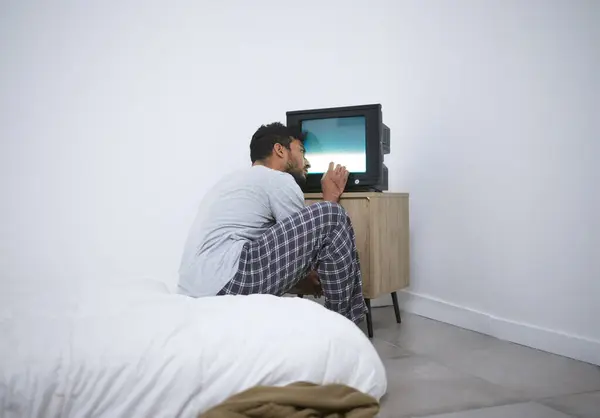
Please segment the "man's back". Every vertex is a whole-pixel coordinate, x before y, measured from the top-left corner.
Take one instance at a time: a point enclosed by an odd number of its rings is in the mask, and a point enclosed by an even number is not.
[[[303,207],[303,194],[291,175],[258,165],[234,173],[223,179],[211,190],[204,197],[186,243],[180,269],[179,292],[195,297],[216,295],[236,273],[242,248],[245,243],[256,240],[277,221],[290,215]]]

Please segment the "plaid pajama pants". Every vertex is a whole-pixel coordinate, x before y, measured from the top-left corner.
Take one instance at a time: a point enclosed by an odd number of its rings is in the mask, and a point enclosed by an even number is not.
[[[293,288],[312,269],[316,269],[320,280],[327,308],[341,314],[356,323],[361,322],[367,311],[363,296],[360,267],[353,228],[346,212],[339,204],[327,202],[319,202],[306,207],[268,229],[258,240],[244,244],[237,272],[233,279],[220,291],[219,295],[271,294],[281,296]]]

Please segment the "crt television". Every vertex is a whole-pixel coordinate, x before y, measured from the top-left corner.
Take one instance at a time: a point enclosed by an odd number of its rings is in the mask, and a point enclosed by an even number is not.
[[[389,152],[389,130],[382,122],[382,112],[380,104],[295,111],[287,112],[287,126],[299,126],[306,135],[304,145],[306,152],[306,157],[311,166],[308,171],[307,180],[303,188],[305,192],[321,192],[321,187],[320,181],[330,162],[346,166],[350,174],[345,191],[380,191],[387,190],[387,169],[383,163],[383,154]]]

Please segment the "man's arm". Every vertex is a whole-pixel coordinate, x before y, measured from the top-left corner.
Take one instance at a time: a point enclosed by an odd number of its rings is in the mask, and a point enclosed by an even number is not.
[[[291,177],[282,181],[280,187],[272,186],[272,189],[269,194],[269,198],[272,212],[276,222],[279,222],[284,219],[299,211],[305,207],[304,198],[302,191],[293,178]]]

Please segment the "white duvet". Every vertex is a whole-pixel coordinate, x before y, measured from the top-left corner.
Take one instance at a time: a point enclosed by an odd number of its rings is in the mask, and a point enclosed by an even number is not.
[[[365,335],[351,322],[311,301],[298,298],[280,298],[264,295],[193,299],[169,293],[162,284],[147,282],[116,286],[90,286],[54,295],[24,292],[0,298],[0,417],[155,417],[194,416],[234,394],[256,385],[283,385],[298,381],[347,384],[379,399],[386,391],[385,370],[378,355]]]

